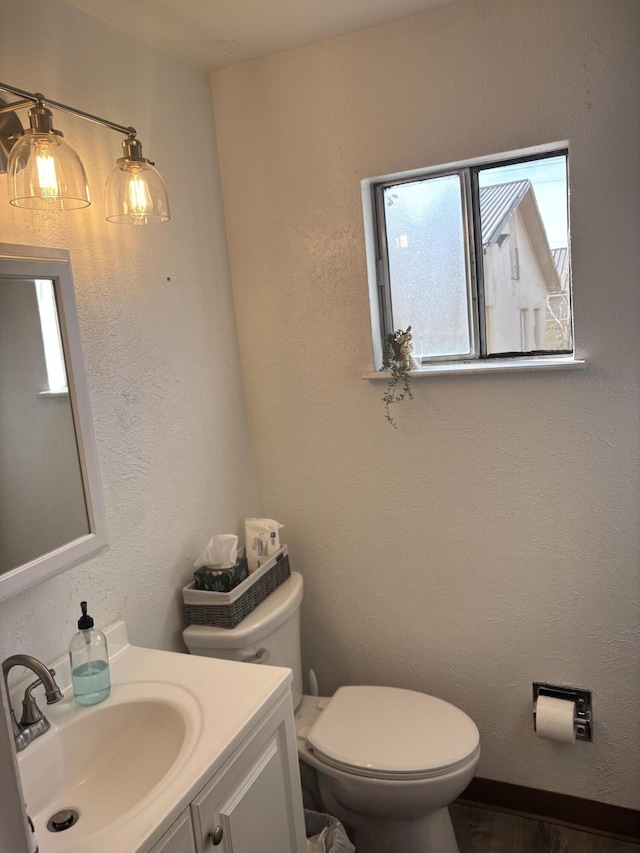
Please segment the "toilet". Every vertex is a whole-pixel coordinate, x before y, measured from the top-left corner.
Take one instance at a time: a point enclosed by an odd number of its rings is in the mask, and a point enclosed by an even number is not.
[[[475,774],[480,754],[479,731],[469,716],[452,704],[417,691],[375,686],[341,686],[332,697],[303,696],[299,617],[303,591],[303,577],[295,572],[232,630],[192,624],[182,634],[190,653],[232,660],[288,667],[293,671],[292,689],[296,718],[299,757],[305,772],[312,767],[323,808],[352,830],[357,853],[459,853],[447,806],[461,794]]]

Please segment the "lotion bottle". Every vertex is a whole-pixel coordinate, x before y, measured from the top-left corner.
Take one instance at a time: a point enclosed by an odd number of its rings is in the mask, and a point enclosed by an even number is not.
[[[107,642],[105,635],[94,627],[94,619],[87,614],[87,601],[81,602],[82,615],[78,622],[78,632],[72,637],[69,647],[69,652],[73,689],[76,703],[82,705],[94,705],[106,699],[110,692],[110,678]]]

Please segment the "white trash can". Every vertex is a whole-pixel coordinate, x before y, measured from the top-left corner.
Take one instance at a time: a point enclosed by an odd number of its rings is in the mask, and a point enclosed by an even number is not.
[[[355,848],[349,839],[343,826],[337,818],[329,815],[305,809],[305,826],[307,834],[307,847],[308,853],[355,853]]]

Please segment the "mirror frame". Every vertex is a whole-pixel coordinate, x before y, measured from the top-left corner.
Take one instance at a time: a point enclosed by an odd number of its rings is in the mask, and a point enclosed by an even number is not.
[[[3,277],[53,280],[65,359],[70,397],[89,526],[89,533],[71,541],[43,555],[0,575],[0,601],[96,554],[107,547],[107,530],[97,452],[90,406],[89,389],[86,375],[71,266],[70,253],[65,250],[0,243],[0,273]]]

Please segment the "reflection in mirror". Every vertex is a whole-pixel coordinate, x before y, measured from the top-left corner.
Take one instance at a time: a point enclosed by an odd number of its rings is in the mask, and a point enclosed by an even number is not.
[[[25,280],[0,277],[0,469],[0,574],[14,568],[90,532],[61,342],[53,280]]]
[[[105,533],[98,471],[68,252],[0,245],[0,599],[78,561],[105,546]]]

